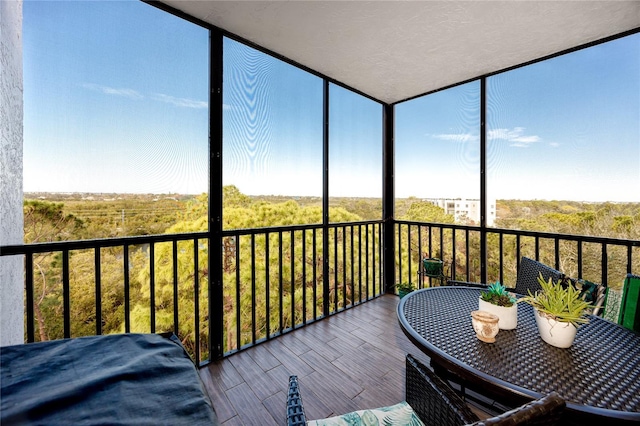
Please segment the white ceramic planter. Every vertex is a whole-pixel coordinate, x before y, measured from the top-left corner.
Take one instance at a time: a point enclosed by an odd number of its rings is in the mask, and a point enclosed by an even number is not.
[[[499,329],[508,330],[515,329],[517,325],[517,304],[513,304],[511,307],[505,307],[492,304],[479,298],[479,310],[489,312],[499,317],[499,324],[498,322]]]
[[[571,346],[577,332],[577,328],[573,324],[564,322],[559,322],[539,313],[538,310],[534,309],[534,313],[540,336],[547,343],[553,346],[561,348],[567,348]]]

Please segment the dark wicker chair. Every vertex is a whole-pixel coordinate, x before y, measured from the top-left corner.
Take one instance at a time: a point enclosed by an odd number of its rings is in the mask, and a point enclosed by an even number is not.
[[[441,379],[432,371],[410,355],[406,359],[406,401],[414,410],[420,419],[428,426],[456,426],[471,424],[476,426],[485,425],[554,425],[560,420],[565,406],[565,401],[554,393],[492,418],[481,420],[473,413],[462,399]],[[291,376],[289,382],[289,389],[287,405],[287,421],[289,426],[300,426],[306,424],[306,419],[300,395],[296,376]]]
[[[406,358],[406,373],[405,396],[407,402],[414,410],[420,419],[427,425],[462,425],[474,423],[479,420],[478,416],[472,412],[465,402],[439,377],[430,369],[422,364],[409,354]]]
[[[534,293],[542,288],[537,280],[540,273],[542,273],[543,279],[548,280],[550,276],[555,281],[562,280],[565,276],[560,272],[542,263],[526,257],[522,257],[520,263],[518,270],[516,284],[513,288],[508,287],[507,290],[523,295],[528,295],[529,290]],[[486,288],[488,284],[453,280],[448,280],[446,285],[475,287],[482,288]]]
[[[564,274],[542,263],[527,257],[522,257],[518,269],[515,291],[517,294],[528,295],[529,291],[532,293],[542,289],[538,281],[539,273],[547,281],[551,278],[555,281],[560,281],[564,278]]]
[[[563,413],[566,404],[564,400],[555,392],[497,416],[480,421],[456,392],[445,382],[430,369],[422,364],[410,355],[406,357],[406,400],[426,425],[460,425],[471,424],[475,426],[486,425],[498,425],[502,426],[513,425],[553,425],[558,423]]]
[[[561,272],[554,269],[542,263],[526,257],[522,257],[518,270],[516,285],[514,288],[507,288],[507,290],[523,295],[528,295],[529,292],[534,293],[542,288],[538,282],[539,273],[546,280],[551,278],[555,281],[559,281],[566,280],[567,283],[576,286],[579,281],[566,276]],[[591,285],[596,287],[593,291],[593,300],[585,299],[593,304],[592,314],[602,316],[605,302],[606,292],[606,287],[602,285],[588,282]],[[487,289],[487,284],[483,283],[449,280],[446,285],[474,287]]]
[[[541,289],[538,279],[540,273],[547,282],[550,278],[554,281],[561,281],[565,280],[568,285],[572,285],[580,289],[581,287],[576,279],[571,278],[560,272],[542,263],[526,257],[522,257],[518,270],[517,280],[515,290],[517,294],[527,295],[530,290],[532,294]],[[594,288],[588,292],[594,292],[589,296],[585,296],[587,301],[593,304],[592,314],[597,315],[601,315],[606,293],[606,287],[600,284],[586,282]]]

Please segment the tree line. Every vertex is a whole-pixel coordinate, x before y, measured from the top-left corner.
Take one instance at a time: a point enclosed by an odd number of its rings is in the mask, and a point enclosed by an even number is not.
[[[311,232],[304,232],[240,237],[235,241],[224,239],[223,276],[225,350],[232,350],[276,330],[289,327],[310,317],[312,311],[322,308],[322,250],[322,238],[329,239],[331,298],[333,309],[341,309],[347,302],[363,297],[363,277],[381,278],[374,269],[380,258],[375,252],[366,252],[364,246],[378,237],[374,228],[363,230],[340,229],[328,235],[316,234],[316,257],[309,255],[313,252]],[[205,356],[208,336],[208,241],[181,241],[177,243],[178,265],[173,264],[174,246],[170,243],[156,243],[152,249],[146,245],[129,247],[129,310],[132,332],[149,332],[153,314],[157,332],[174,328],[174,306],[178,306],[179,336],[191,354],[198,350]],[[208,201],[206,193],[196,197],[109,201],[74,200],[54,201],[31,199],[24,202],[25,242],[63,241],[131,235],[188,233],[206,230]],[[598,235],[640,240],[640,204],[631,204],[516,201],[499,201],[497,227],[586,235]],[[224,188],[224,229],[243,229],[303,224],[322,223],[322,209],[318,199],[301,197],[297,200],[247,196],[232,185]],[[34,257],[34,311],[36,319],[36,341],[63,337],[61,267],[61,253],[44,253]],[[70,253],[71,336],[93,335],[96,328],[95,250],[75,250]],[[124,332],[125,289],[122,247],[100,249],[102,330],[104,334]],[[332,200],[329,214],[332,222],[352,222],[381,218],[381,200],[342,198]],[[454,219],[438,207],[415,198],[397,201],[398,219],[421,222],[453,223]],[[360,265],[355,277],[349,253],[356,250],[356,257],[366,256],[370,266]],[[155,288],[152,295],[150,285],[150,250],[153,254]],[[315,278],[301,272],[316,269]],[[470,243],[470,251],[476,251],[478,242]],[[196,334],[201,344],[199,349],[195,347]],[[177,281],[178,292],[174,300],[174,287]],[[281,241],[284,248],[282,254],[278,252]]]

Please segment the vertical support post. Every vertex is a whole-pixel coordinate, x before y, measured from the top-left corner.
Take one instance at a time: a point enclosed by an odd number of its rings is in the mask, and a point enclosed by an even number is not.
[[[63,301],[63,338],[71,338],[70,308],[70,292],[69,269],[69,249],[63,249],[62,254],[62,279]]]
[[[323,185],[322,208],[322,243],[323,291],[323,316],[328,317],[330,313],[330,290],[329,245],[330,247],[329,238],[329,82],[325,78],[323,81]]]
[[[487,177],[486,140],[486,77],[482,77],[480,81],[480,205],[481,209],[480,224],[480,262],[481,282],[488,283],[487,262],[487,187],[486,189]]]
[[[155,298],[155,242],[149,242],[149,278],[150,298],[149,302],[150,324],[150,333],[156,333],[156,320],[155,311],[156,307]]]
[[[94,253],[95,286],[95,303],[96,319],[95,323],[96,327],[96,335],[102,335],[102,302],[101,279],[101,251],[100,247],[96,247]]]
[[[124,315],[125,333],[130,333],[131,329],[130,308],[130,278],[129,255],[129,245],[125,244],[123,247],[123,264],[124,286]]]
[[[26,319],[27,343],[31,343],[35,341],[34,310],[34,293],[33,270],[33,253],[25,254],[25,284],[26,288],[25,292],[26,302]]]
[[[393,293],[395,282],[395,230],[394,207],[395,196],[394,185],[395,174],[394,169],[394,128],[395,122],[393,105],[385,104],[383,107],[383,198],[382,202],[383,206],[383,258],[384,288],[386,293]]]
[[[581,279],[582,277],[583,279],[583,248],[582,241],[577,241],[577,263],[578,267],[577,278]]]
[[[209,252],[208,261],[209,345],[210,359],[221,359],[224,353],[223,344],[223,258],[222,243],[223,185],[222,158],[223,140],[223,39],[222,30],[213,27],[210,31],[210,84],[209,107],[209,195],[208,199],[209,225]]]
[[[601,273],[601,282],[604,287],[608,287],[608,254],[607,245],[608,244],[604,243],[602,244],[601,261],[602,266]]]

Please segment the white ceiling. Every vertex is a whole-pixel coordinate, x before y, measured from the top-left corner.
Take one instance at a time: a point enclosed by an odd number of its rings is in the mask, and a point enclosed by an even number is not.
[[[545,56],[629,30],[640,27],[640,1],[490,1],[486,0],[464,1],[259,1],[163,0],[164,3],[264,47],[386,103],[391,103]]]

